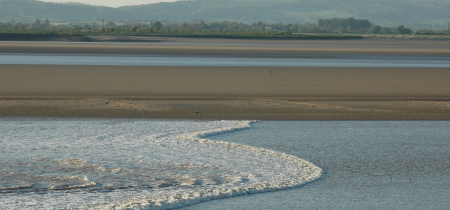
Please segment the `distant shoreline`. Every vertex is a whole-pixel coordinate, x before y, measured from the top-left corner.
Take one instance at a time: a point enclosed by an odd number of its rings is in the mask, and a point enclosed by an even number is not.
[[[238,36],[216,35],[207,35],[203,36],[199,35],[182,36],[178,35],[169,36],[165,35],[100,35],[78,34],[71,34],[65,33],[61,34],[55,33],[44,33],[40,34],[28,33],[4,33],[0,32],[0,41],[32,41],[36,42],[43,41],[72,42],[158,42],[154,39],[163,38],[174,38],[209,39],[224,39],[247,40],[348,40],[371,39],[402,40],[427,40],[446,41],[450,40],[450,36],[442,35],[393,35],[357,34],[353,35],[353,34],[340,35],[336,34],[298,34],[297,38],[295,34],[291,36]]]
[[[147,39],[150,38],[166,37],[175,38],[208,38],[227,39],[260,40],[340,40],[363,39],[362,35],[350,35],[328,34],[304,34],[282,35],[225,35],[227,34],[219,35],[200,35],[196,34],[188,35],[170,34],[160,35],[156,34],[144,35],[137,35],[127,34],[123,35],[117,34],[110,35],[106,34],[94,34],[82,33],[78,34],[66,33],[55,33],[51,32],[47,33],[8,33],[0,32],[0,41],[75,41],[88,42],[92,41],[101,42],[148,42]],[[108,37],[108,39],[98,39],[95,37]]]

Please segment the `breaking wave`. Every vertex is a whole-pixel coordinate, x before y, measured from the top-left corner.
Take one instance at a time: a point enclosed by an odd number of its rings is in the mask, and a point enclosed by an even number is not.
[[[36,121],[26,126],[20,121],[2,122],[0,130],[7,135],[1,142],[11,154],[30,151],[29,155],[3,161],[8,154],[4,154],[0,163],[0,209],[19,209],[62,209],[172,209],[209,200],[297,187],[321,177],[322,170],[311,163],[294,156],[266,149],[226,142],[207,140],[211,136],[250,128],[252,121],[222,121],[206,122],[184,121],[142,121],[106,123],[102,120],[94,121],[85,120],[60,123],[51,121]],[[24,135],[35,144],[24,146],[20,135]]]

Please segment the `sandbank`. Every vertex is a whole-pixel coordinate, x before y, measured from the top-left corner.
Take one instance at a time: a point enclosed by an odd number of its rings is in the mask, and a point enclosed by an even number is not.
[[[186,55],[191,56],[195,55],[208,56],[235,57],[252,57],[289,56],[294,57],[298,56],[325,55],[405,55],[428,56],[450,56],[450,41],[420,40],[380,40],[372,39],[350,40],[250,40],[228,39],[184,38],[144,37],[134,37],[128,36],[124,38],[120,38],[120,36],[96,36],[97,42],[0,42],[0,53],[58,53],[81,54],[146,54],[171,55],[175,56]],[[135,42],[131,42],[134,40],[144,39],[151,43]],[[128,42],[120,42],[124,40]]]
[[[210,120],[233,119],[268,120],[450,120],[450,69],[402,68],[302,68],[280,67],[170,67],[148,66],[69,66],[47,65],[0,65],[0,116],[82,117],[105,117],[169,119],[195,119]]]

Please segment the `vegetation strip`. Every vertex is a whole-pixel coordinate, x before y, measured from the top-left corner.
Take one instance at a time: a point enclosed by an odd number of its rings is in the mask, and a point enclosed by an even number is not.
[[[351,39],[374,38],[395,38],[418,39],[450,39],[450,29],[443,31],[419,30],[414,33],[411,28],[407,28],[402,25],[393,28],[387,27],[382,27],[364,19],[346,18],[347,19],[334,18],[332,19],[319,19],[317,24],[285,24],[281,23],[271,24],[267,24],[260,21],[249,25],[241,23],[223,21],[210,23],[209,25],[202,21],[194,23],[162,23],[158,21],[150,24],[134,23],[127,23],[123,25],[117,25],[111,21],[101,25],[96,24],[74,25],[51,25],[48,19],[42,21],[38,18],[35,22],[22,24],[21,22],[0,23],[0,40],[29,40],[51,38],[64,39],[70,41],[91,41],[85,36],[94,35],[116,35],[139,36],[164,37],[216,38],[255,39]],[[369,34],[373,35],[382,34],[387,36],[381,37],[374,36],[370,37],[362,34]]]

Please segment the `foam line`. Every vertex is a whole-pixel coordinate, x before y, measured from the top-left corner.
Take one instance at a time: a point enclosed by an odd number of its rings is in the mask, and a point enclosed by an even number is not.
[[[206,139],[206,137],[250,128],[253,121],[240,121],[235,126],[205,131],[197,132],[179,136],[178,139],[229,148],[237,148],[272,156],[277,157],[296,164],[296,166],[303,172],[292,178],[283,179],[277,182],[244,184],[239,186],[227,187],[218,187],[211,189],[206,189],[186,191],[182,191],[170,194],[162,194],[155,196],[137,199],[135,200],[95,207],[91,209],[173,209],[195,204],[211,200],[249,194],[267,192],[292,188],[298,187],[317,179],[322,175],[322,169],[309,162],[294,156],[266,149],[255,147],[220,141],[214,141]]]

